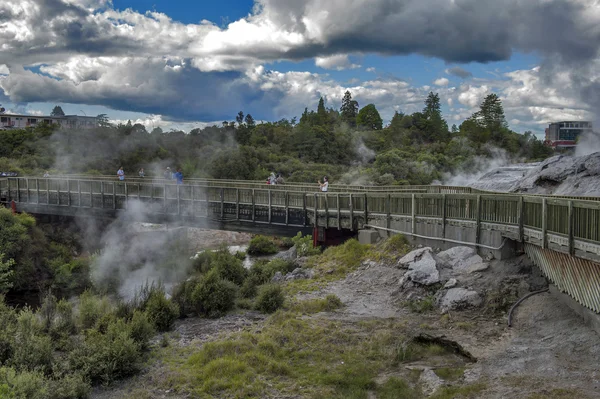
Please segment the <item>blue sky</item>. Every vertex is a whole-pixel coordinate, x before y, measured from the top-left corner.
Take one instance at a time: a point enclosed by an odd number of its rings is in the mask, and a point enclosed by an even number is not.
[[[540,135],[548,122],[563,119],[595,119],[595,89],[600,37],[579,22],[600,17],[599,6],[582,6],[580,0],[554,0],[554,10],[542,0],[521,1],[463,0],[459,3],[442,0],[239,0],[204,1],[78,0],[4,0],[0,5],[0,13],[15,17],[0,27],[0,38],[8,50],[0,51],[0,103],[12,112],[47,113],[58,103],[67,113],[106,114],[116,122],[130,119],[151,127],[190,129],[203,124],[234,118],[238,111],[251,112],[257,121],[299,116],[305,107],[315,108],[320,95],[326,97],[328,106],[338,108],[344,91],[349,89],[360,105],[374,103],[386,121],[397,111],[412,112],[420,109],[429,91],[439,92],[448,125],[459,124],[474,112],[485,95],[495,92],[502,98],[509,124],[516,131],[533,130]],[[546,24],[550,20],[564,28],[561,32],[548,31]],[[569,62],[562,62],[561,55],[569,53]],[[254,1],[262,5],[255,14]],[[145,12],[160,13],[155,17]]]

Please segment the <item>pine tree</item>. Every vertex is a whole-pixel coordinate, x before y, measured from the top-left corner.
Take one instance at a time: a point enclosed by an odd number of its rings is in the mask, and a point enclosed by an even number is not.
[[[373,130],[381,130],[383,126],[383,122],[381,117],[379,113],[374,104],[369,104],[362,108],[359,112],[356,119],[357,125],[360,127],[364,127]]]
[[[356,119],[359,109],[359,105],[357,101],[353,100],[350,92],[346,91],[342,100],[341,108],[340,109],[342,121],[343,121],[352,127],[356,126]]]
[[[54,107],[50,114],[50,116],[65,116],[65,114],[61,107],[57,105],[57,106]]]

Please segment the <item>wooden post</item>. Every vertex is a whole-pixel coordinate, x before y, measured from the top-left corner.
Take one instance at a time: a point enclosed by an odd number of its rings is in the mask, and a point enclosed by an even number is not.
[[[25,178],[26,185],[27,199],[27,203],[31,202],[30,201],[29,184],[29,179],[27,178]]]
[[[573,201],[569,199],[568,204],[568,238],[569,236],[568,244],[568,248],[570,256],[575,254],[574,241],[574,210]]]
[[[39,200],[40,195],[39,184],[39,179],[36,178],[36,184],[37,200],[37,204],[40,204],[40,198]]]
[[[100,192],[101,190],[101,206],[103,210],[105,207],[105,194],[104,183],[103,181],[99,182],[101,183]]]
[[[368,224],[368,208],[367,193],[365,193],[364,196],[364,224]]]
[[[176,186],[177,198],[177,215],[180,215],[181,213],[180,195],[180,189],[181,185],[177,184]]]
[[[20,189],[20,179],[18,178],[16,178],[17,186],[17,202],[21,202]]]
[[[391,228],[391,194],[388,194],[387,196],[386,207],[386,228],[389,229]],[[389,232],[388,235],[389,237]]]
[[[220,210],[220,218],[223,219],[224,219],[224,188],[221,188],[220,191],[220,203],[221,201]]]
[[[94,205],[93,198],[94,200],[93,193],[93,182],[91,181],[89,181],[90,200],[90,207],[93,208],[94,206]]]
[[[140,194],[140,190],[141,186],[138,182],[137,187],[137,193],[138,200],[139,202],[141,198]]]
[[[286,189],[285,194],[285,222],[286,226],[289,225],[289,193]]]
[[[547,247],[547,198],[544,197],[542,200],[542,248],[546,249]]]
[[[239,221],[240,219],[240,197],[239,188],[236,188],[236,220]]]
[[[314,213],[315,217],[314,224],[314,230],[315,234],[317,233],[318,225],[318,195],[316,192],[314,195],[315,204],[314,202]]]
[[[337,206],[337,226],[338,230],[341,230],[341,212],[340,199],[340,195],[338,194],[336,194]]]
[[[46,197],[47,199],[46,204],[48,205],[50,204],[49,195],[50,190],[49,189],[49,181],[50,180],[46,179],[46,193],[47,197]]]
[[[476,206],[476,226],[475,239],[475,243],[479,243],[480,241],[480,234],[481,214],[481,195],[477,195]]]
[[[113,192],[113,209],[116,210],[116,182],[113,182],[112,186]]]
[[[71,207],[71,203],[70,188],[70,181],[71,180],[67,179],[67,193],[68,197],[67,206]]]
[[[349,203],[350,221],[350,226],[351,230],[354,230],[354,226],[353,207],[353,195],[351,192],[349,195]]]
[[[254,223],[255,219],[255,189],[252,189],[252,220]]]
[[[415,194],[411,194],[411,231],[413,240],[416,240],[416,237],[413,235],[416,234],[416,198]]]
[[[210,206],[209,187],[205,187],[205,193],[206,211],[206,217],[208,218],[210,215],[210,211],[209,213]]]
[[[329,219],[328,194],[326,193],[324,194],[325,202],[325,228],[329,228]]]
[[[446,194],[443,194],[442,197],[442,238],[445,239],[446,235],[446,220],[447,216],[446,207]]]
[[[307,211],[306,200],[306,195],[308,194],[303,193],[302,196],[303,215],[303,226],[306,226]]]
[[[521,243],[524,243],[525,239],[524,234],[524,215],[525,215],[524,211],[524,207],[525,203],[524,200],[524,196],[520,196],[519,208],[520,206],[519,213],[519,238]]]
[[[163,186],[163,199],[164,209],[164,213],[168,213],[167,210],[168,210],[167,205],[167,186],[166,182]],[[208,200],[207,198],[207,202],[208,204]]]
[[[60,206],[60,180],[55,181],[57,182],[57,205]]]
[[[128,187],[127,183],[124,183],[125,202],[125,209],[128,209]]]
[[[269,188],[268,193],[268,223],[270,224],[272,220],[272,200],[271,191]]]
[[[78,206],[81,207],[81,181],[79,180],[77,180],[78,190]]]

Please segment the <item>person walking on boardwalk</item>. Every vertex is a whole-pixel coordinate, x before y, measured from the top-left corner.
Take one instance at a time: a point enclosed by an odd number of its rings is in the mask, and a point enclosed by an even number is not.
[[[138,175],[140,178],[144,178],[145,176],[144,168],[140,168],[139,173],[138,171]]]
[[[117,172],[118,179],[121,181],[123,181],[125,179],[125,175],[122,165]]]
[[[183,176],[181,168],[178,168],[176,174],[175,172],[174,177],[176,180],[176,184],[183,184]]]
[[[323,192],[327,192],[328,190],[328,180],[327,176],[324,176],[322,184],[320,180],[318,182],[320,187],[320,191]]]

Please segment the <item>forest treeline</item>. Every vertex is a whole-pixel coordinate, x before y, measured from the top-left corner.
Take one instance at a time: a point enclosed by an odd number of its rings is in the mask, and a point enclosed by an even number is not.
[[[281,173],[287,181],[314,182],[325,174],[334,182],[386,185],[393,184],[427,184],[463,170],[471,171],[481,158],[497,156],[500,148],[508,158],[522,161],[539,160],[550,156],[552,151],[530,132],[519,134],[508,128],[500,98],[495,94],[488,95],[481,104],[479,110],[461,124],[449,126],[442,116],[439,94],[428,94],[422,111],[409,114],[396,112],[386,127],[375,105],[369,104],[361,108],[347,91],[339,108],[327,108],[322,97],[314,110],[305,109],[299,119],[257,123],[251,115],[240,112],[233,121],[224,121],[222,125],[194,129],[187,133],[175,130],[164,132],[158,127],[149,132],[140,124],[111,125],[105,115],[99,115],[99,128],[84,130],[59,130],[52,126],[42,124],[33,128],[0,131],[0,170],[39,175],[45,170],[55,173],[115,174],[119,166],[123,166],[126,174],[135,175],[142,166],[148,174],[159,174],[166,166],[181,167],[185,177],[205,177],[231,179],[266,179],[271,172]]]

